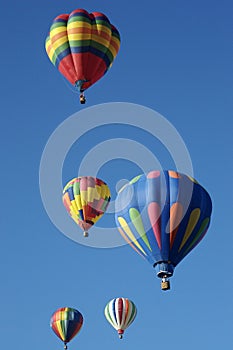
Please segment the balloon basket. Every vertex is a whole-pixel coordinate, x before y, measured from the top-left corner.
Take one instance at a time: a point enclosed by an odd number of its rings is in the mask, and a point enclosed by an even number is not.
[[[123,338],[124,330],[120,329],[119,328],[118,333],[119,339],[122,339]]]
[[[82,93],[80,96],[80,102],[81,104],[85,104],[86,103],[86,99],[84,95]]]
[[[170,290],[170,281],[168,280],[162,280],[161,283],[161,289],[164,290]]]

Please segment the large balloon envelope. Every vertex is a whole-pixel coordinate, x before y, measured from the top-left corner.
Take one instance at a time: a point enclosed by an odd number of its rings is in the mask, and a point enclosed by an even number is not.
[[[81,313],[77,310],[69,307],[64,307],[57,310],[56,310],[52,316],[50,321],[50,325],[55,334],[64,342],[64,349],[67,349],[67,344],[70,340],[74,338],[75,336],[80,330],[82,326],[83,322],[83,317]]]
[[[172,276],[174,269],[178,264],[202,239],[206,233],[210,223],[210,219],[212,208],[211,198],[204,188],[192,178],[183,174],[173,171],[152,171],[146,175],[143,174],[136,177],[123,187],[119,192],[116,201],[116,223],[121,234],[130,246],[156,268],[158,277],[162,278],[161,288],[164,290],[170,289],[168,277]]]
[[[83,9],[77,9],[69,14],[62,14],[55,18],[50,28],[49,34],[46,40],[46,51],[51,61],[65,78],[81,93],[80,98],[80,103],[85,103],[83,92],[101,78],[110,68],[120,48],[120,36],[118,30],[112,25],[107,17],[103,13],[97,12],[89,13]]]
[[[81,176],[73,179],[67,183],[63,190],[63,202],[68,212],[74,221],[83,229],[85,238],[88,236],[88,231],[103,215],[107,209],[111,198],[110,190],[108,186],[105,182],[100,179],[89,176]]]
[[[127,298],[115,298],[108,302],[108,303],[105,308],[104,312],[107,320],[117,331],[120,339],[122,339],[125,329],[128,328],[135,318],[137,313],[137,310],[135,305],[132,301]]]

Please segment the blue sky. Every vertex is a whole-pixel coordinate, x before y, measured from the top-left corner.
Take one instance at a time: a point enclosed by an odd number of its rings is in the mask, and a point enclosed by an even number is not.
[[[49,328],[50,315],[59,307],[68,306],[77,308],[84,315],[84,326],[80,333],[70,344],[70,349],[119,349],[123,347],[128,350],[149,347],[193,350],[197,348],[226,349],[232,344],[233,308],[233,280],[231,275],[233,238],[231,230],[232,203],[233,195],[230,184],[232,171],[232,99],[233,77],[232,14],[233,6],[231,1],[164,1],[100,1],[20,1],[12,0],[4,3],[1,20],[3,29],[1,63],[1,109],[2,207],[1,232],[2,240],[0,261],[1,273],[1,311],[0,326],[2,334],[1,344],[4,349],[62,349],[62,345]],[[111,249],[95,249],[73,242],[59,232],[50,220],[42,204],[39,186],[39,168],[42,152],[52,132],[68,117],[82,110],[77,97],[49,61],[44,50],[44,41],[53,18],[62,13],[68,13],[77,8],[103,12],[120,31],[122,42],[120,52],[108,74],[87,92],[87,108],[99,104],[111,102],[128,102],[142,105],[158,112],[170,121],[183,138],[191,157],[195,176],[211,195],[213,202],[212,223],[206,236],[197,248],[178,266],[171,281],[172,289],[167,294],[160,291],[159,282],[152,268],[127,246]],[[168,152],[155,140],[133,128],[107,126],[83,137],[78,143],[74,144],[64,164],[63,179],[64,183],[75,176],[79,163],[84,155],[95,145],[108,138],[129,136],[151,150],[165,168],[174,167]],[[103,316],[103,310],[108,300],[119,296],[128,297],[134,301],[138,309],[137,317],[121,342]],[[115,185],[123,176],[127,178],[140,169],[129,161],[117,160],[105,164],[98,173],[107,180],[115,199]]]

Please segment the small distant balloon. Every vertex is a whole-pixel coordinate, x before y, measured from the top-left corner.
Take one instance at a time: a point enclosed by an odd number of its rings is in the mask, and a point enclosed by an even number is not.
[[[107,209],[111,198],[110,190],[108,186],[105,182],[100,179],[89,176],[83,176],[75,178],[68,182],[64,188],[63,193],[63,203],[72,219],[77,223],[84,232],[84,237],[89,236],[88,231],[103,215]]]
[[[64,349],[67,349],[67,343],[69,342],[77,335],[81,328],[83,324],[83,317],[81,313],[77,310],[73,308],[67,307],[57,309],[52,316],[50,321],[50,325],[52,329],[54,332],[64,344]]]
[[[137,311],[135,304],[130,300],[128,298],[124,298],[120,297],[122,298],[115,298],[108,302],[108,303],[105,308],[104,313],[107,320],[118,333],[120,339],[122,339],[125,330],[129,327],[136,317]]]

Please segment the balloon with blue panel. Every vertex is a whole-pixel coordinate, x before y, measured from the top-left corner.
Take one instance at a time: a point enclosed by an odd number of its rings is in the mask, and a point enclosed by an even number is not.
[[[143,174],[136,177],[123,187],[119,192],[116,199],[116,212],[115,217],[117,226],[120,233],[130,246],[140,255],[156,268],[157,276],[162,279],[161,287],[164,291],[170,289],[170,284],[169,279],[173,274],[175,268],[179,263],[202,239],[205,235],[209,227],[212,208],[211,198],[205,189],[194,179],[189,176],[173,171],[159,171],[155,170],[147,174]]]

